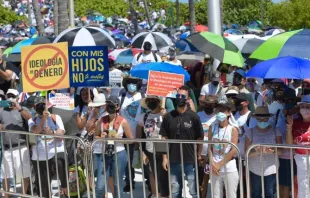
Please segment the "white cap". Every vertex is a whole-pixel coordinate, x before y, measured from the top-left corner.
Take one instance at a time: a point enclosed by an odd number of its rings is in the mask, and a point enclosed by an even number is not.
[[[91,101],[88,105],[90,107],[97,107],[102,106],[106,104],[106,98],[104,94],[98,94],[97,96],[96,94],[94,98],[92,103]]]
[[[15,89],[8,89],[7,93],[5,94],[12,94],[16,96],[19,96],[19,92]]]

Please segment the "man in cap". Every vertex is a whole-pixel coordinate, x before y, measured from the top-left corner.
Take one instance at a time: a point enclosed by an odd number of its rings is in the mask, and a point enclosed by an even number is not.
[[[161,61],[161,57],[157,54],[154,52],[152,52],[152,45],[149,41],[145,41],[143,47],[144,51],[135,55],[134,59],[133,57],[132,65],[133,67],[137,65],[142,63],[153,62],[159,62]]]
[[[29,156],[29,153],[26,142],[25,137],[15,133],[5,132],[7,133],[1,133],[4,148],[1,148],[4,150],[1,167],[2,171],[1,177],[3,181],[5,191],[9,191],[9,178],[23,178],[23,194],[26,194],[29,183],[28,179],[30,176],[30,158],[22,156]],[[14,89],[9,89],[7,92],[7,98],[11,103],[10,107],[0,109],[0,122],[3,128],[7,130],[24,131],[23,132],[27,131],[27,127],[25,123],[31,118],[31,115],[18,104],[18,91]],[[9,195],[5,195],[5,197],[9,197]]]
[[[221,80],[220,76],[220,72],[216,71],[217,72],[213,73],[210,80],[211,80],[211,82],[207,84],[202,87],[199,99],[200,101],[204,101],[206,95],[211,95],[215,96],[220,94],[221,92],[221,83],[220,85]]]
[[[57,163],[58,167],[58,175],[61,182],[61,194],[67,195],[67,187],[65,161],[66,156],[64,152],[64,141],[58,138],[54,138],[49,135],[64,135],[65,131],[63,123],[61,118],[59,115],[51,114],[47,111],[46,102],[45,98],[41,97],[36,97],[34,101],[34,108],[36,112],[37,116],[29,120],[28,119],[29,130],[31,133],[40,134],[45,134],[45,136],[35,136],[35,143],[32,147],[32,156],[33,166],[36,173],[36,185],[41,187],[41,190],[38,190],[38,194],[44,197],[49,197],[49,190],[50,186],[48,185],[51,181],[52,176],[51,174],[51,170],[47,170],[47,163],[49,168],[53,164]],[[40,174],[41,181],[41,185],[39,185],[39,179],[38,174]]]

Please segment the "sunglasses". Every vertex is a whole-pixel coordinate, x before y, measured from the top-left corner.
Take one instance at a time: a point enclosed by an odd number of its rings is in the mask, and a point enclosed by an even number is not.
[[[187,99],[187,96],[183,94],[176,94],[176,98]]]

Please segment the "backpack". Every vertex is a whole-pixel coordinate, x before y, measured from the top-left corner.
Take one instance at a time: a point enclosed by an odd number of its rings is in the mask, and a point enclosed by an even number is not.
[[[109,144],[109,140],[105,146],[105,155],[111,156],[115,153],[114,144],[115,143]],[[109,133],[109,121],[108,116],[105,116],[101,118],[102,124],[101,130],[106,132]],[[113,130],[115,130],[117,132],[124,118],[122,116],[118,115],[117,116],[113,124]]]
[[[158,62],[158,59],[155,53],[153,52],[152,52],[155,62]],[[138,61],[143,53],[144,52],[140,52],[137,57],[137,61]]]
[[[29,138],[29,144],[31,145],[35,145],[37,142],[37,138],[35,138],[39,136],[30,135]],[[51,117],[56,127],[56,115],[55,114],[51,114]],[[37,116],[33,118],[33,122],[36,123],[37,117]]]
[[[70,197],[73,196],[78,196],[78,185],[79,183],[79,189],[80,195],[84,194],[86,192],[87,188],[86,178],[83,171],[82,167],[79,165],[78,165],[76,170],[75,165],[71,165],[73,166],[70,166],[68,172],[69,170],[68,176],[69,182],[68,180],[69,185],[70,193],[69,192]],[[78,182],[77,181],[78,178]]]

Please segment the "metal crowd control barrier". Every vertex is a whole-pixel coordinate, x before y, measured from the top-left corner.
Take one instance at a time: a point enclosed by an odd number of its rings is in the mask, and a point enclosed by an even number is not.
[[[46,170],[51,170],[50,165],[55,166],[56,170],[56,175],[58,190],[59,195],[60,193],[60,177],[65,177],[67,185],[68,197],[70,197],[70,192],[77,190],[77,197],[82,197],[80,190],[78,166],[77,155],[77,144],[80,144],[84,149],[85,147],[83,140],[78,137],[74,136],[58,135],[48,135],[50,142],[49,144],[54,144],[54,148],[49,150],[45,149],[45,160],[31,160],[30,154],[32,149],[30,148],[35,145],[30,145],[29,140],[30,136],[35,136],[35,140],[37,143],[37,137],[41,138],[46,135],[30,133],[31,132],[20,131],[2,130],[0,132],[1,136],[1,140],[2,164],[3,166],[3,160],[10,160],[5,158],[4,153],[9,152],[11,159],[14,177],[16,177],[16,170],[13,168],[14,164],[13,149],[18,148],[19,154],[19,158],[21,167],[22,179],[22,192],[27,192],[28,190],[28,194],[19,193],[16,192],[16,180],[14,180],[14,192],[10,192],[8,188],[7,180],[5,180],[5,184],[2,185],[2,189],[0,189],[1,194],[17,196],[22,197],[42,197],[42,185],[41,180],[47,178],[41,178],[41,173],[37,176],[39,181],[38,182],[39,186],[36,186],[36,193],[34,186],[34,179],[32,169],[36,165],[39,173],[40,173],[40,167],[43,168],[38,164],[45,161],[46,166]],[[65,169],[65,175],[59,175],[58,158],[60,158],[55,139],[62,139],[64,147],[63,153],[65,153],[64,158],[65,164],[63,165]],[[74,157],[74,163],[70,165],[70,166],[75,168],[75,178],[69,177],[69,167],[66,143],[71,140]],[[23,179],[24,177],[23,162],[24,158],[29,158],[30,174],[29,180],[30,188],[24,189],[24,183]],[[17,144],[12,145],[11,135],[9,137],[9,145],[5,145],[3,140],[5,133],[15,134],[27,136],[25,140],[19,139]],[[85,167],[84,172],[86,179],[86,188],[87,197],[90,197],[90,192],[88,178],[87,159],[87,155],[84,153],[80,153],[84,155],[81,158],[81,165]],[[50,171],[47,171],[48,191],[49,197],[52,197],[51,183],[51,179],[54,175],[50,175]],[[29,156],[21,156],[21,149],[25,147],[29,149]],[[52,159],[54,164],[48,163],[50,160],[47,155],[54,151],[55,155]],[[76,182],[77,189],[70,189],[70,185],[69,185],[72,180]],[[6,172],[7,174],[6,166],[2,167],[4,170],[4,175],[2,175],[2,178],[7,178]],[[36,150],[37,156],[39,156],[39,149],[37,145]],[[47,141],[43,141],[45,142],[45,148],[47,148]],[[3,185],[6,185],[5,189]]]
[[[142,159],[142,143],[160,143],[166,146],[166,150],[168,161],[168,170],[169,192],[169,197],[172,197],[171,180],[170,157],[169,146],[172,144],[177,144],[182,145],[180,147],[181,163],[182,179],[183,187],[182,191],[183,193],[183,197],[187,197],[185,189],[184,166],[183,152],[183,145],[190,144],[194,145],[195,165],[194,163],[195,175],[195,180],[197,197],[200,198],[201,197],[200,193],[198,172],[198,168],[197,149],[200,144],[202,148],[203,144],[213,145],[217,144],[224,145],[230,145],[237,150],[238,159],[239,171],[240,183],[239,181],[240,188],[240,192],[243,192],[242,161],[241,157],[240,152],[237,146],[229,142],[218,142],[206,141],[174,140],[171,139],[167,140],[158,140],[154,139],[150,140],[142,139],[126,139],[112,138],[114,139],[106,138],[95,139],[91,146],[92,150],[97,143],[102,144],[102,148],[103,162],[105,161],[105,143],[112,141],[115,143],[122,143],[127,148],[128,164],[130,187],[130,198],[136,197],[133,192],[133,187],[131,175],[131,164],[129,148],[129,144],[133,143],[139,144],[140,159]],[[156,198],[160,197],[158,191],[158,168],[156,164],[156,152],[154,144],[153,145],[154,171],[155,182],[156,192]],[[106,164],[103,163],[103,170],[105,191],[106,197],[108,193],[107,186],[108,188],[108,181],[106,168]],[[117,193],[117,197],[123,197],[122,192],[123,186],[120,186],[119,176],[116,175],[116,187],[114,182],[114,186],[118,189]],[[143,197],[147,197],[145,188],[145,184],[144,175],[145,171],[143,167],[143,161],[141,160],[140,161],[142,173]],[[95,170],[93,164],[91,172],[93,179],[93,197],[97,197],[96,195],[94,174]],[[114,145],[114,152],[115,164],[114,168],[118,169],[118,163],[117,156],[116,148]],[[227,180],[226,163],[225,166],[225,180],[224,184],[226,189],[228,184]],[[211,181],[211,194],[214,198],[213,189],[212,183]],[[212,181],[213,172],[211,169],[210,173]],[[229,197],[227,190],[226,191],[226,197]],[[243,198],[243,193],[240,193],[240,197]],[[91,162],[93,162],[93,156],[91,156]],[[118,170],[117,169],[116,174],[118,174]],[[174,152],[173,155],[177,155]]]
[[[309,152],[310,146],[297,145],[275,144],[252,144],[254,145],[250,145],[246,152],[246,157],[245,155],[246,163],[246,179],[247,183],[246,187],[247,191],[247,197],[251,197],[250,177],[249,162],[249,160],[252,158],[248,156],[252,150],[256,148],[259,148],[259,153],[261,169],[261,181],[262,191],[261,189],[262,194],[262,198],[265,198],[264,176],[262,176],[264,171],[264,163],[262,162],[263,158],[263,148],[274,148],[275,160],[276,164],[276,198],[280,198],[279,181],[279,157],[281,152],[278,151],[284,150],[287,152],[289,149],[290,157],[290,163],[291,185],[291,197],[293,198],[298,198],[296,197],[295,197],[294,180],[294,154],[293,149],[301,149],[306,150],[306,170],[308,170],[304,173],[307,175],[307,180],[308,190],[307,194],[310,195],[310,179],[309,158]]]

